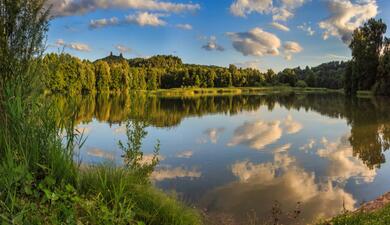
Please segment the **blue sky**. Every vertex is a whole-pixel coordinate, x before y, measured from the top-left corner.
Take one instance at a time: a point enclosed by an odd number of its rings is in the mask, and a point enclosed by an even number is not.
[[[350,52],[347,46],[352,30],[370,17],[382,18],[386,23],[390,24],[390,1],[386,0],[212,0],[114,0],[51,0],[53,18],[48,36],[48,51],[56,51],[65,47],[65,51],[79,57],[94,60],[108,55],[111,51],[117,54],[121,51],[127,57],[146,57],[158,54],[172,54],[181,57],[185,63],[226,66],[230,64],[246,67],[254,67],[264,70],[271,68],[278,71],[286,67],[311,66],[334,60],[344,60],[350,58]]]

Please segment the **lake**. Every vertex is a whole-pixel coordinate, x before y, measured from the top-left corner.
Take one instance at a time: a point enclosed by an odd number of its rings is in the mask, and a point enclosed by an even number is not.
[[[77,156],[83,164],[97,164],[109,161],[121,165],[123,161],[118,145],[118,141],[126,142],[126,123],[138,121],[146,122],[148,135],[144,141],[145,160],[149,159],[157,139],[161,143],[160,164],[151,177],[156,186],[168,192],[174,191],[183,201],[200,209],[215,223],[236,224],[246,224],[257,219],[265,220],[278,218],[285,223],[309,223],[320,218],[326,218],[346,210],[352,210],[364,202],[373,199],[390,190],[390,164],[385,162],[389,155],[386,151],[390,146],[390,108],[389,99],[376,99],[364,98],[348,99],[340,94],[306,94],[280,93],[278,94],[234,95],[186,97],[160,97],[135,94],[114,96],[87,96],[74,98],[70,101],[64,98],[58,98],[57,103],[59,107],[69,112],[77,112],[75,119],[78,130],[83,132],[87,139]]]

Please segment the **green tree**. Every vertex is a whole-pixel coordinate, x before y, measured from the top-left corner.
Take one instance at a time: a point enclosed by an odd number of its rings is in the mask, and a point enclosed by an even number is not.
[[[275,72],[271,69],[268,69],[264,76],[265,76],[265,82],[268,84],[273,84],[274,82],[274,77],[276,76]]]
[[[201,82],[199,76],[200,75],[195,75],[195,79],[194,84],[195,87],[200,87],[201,86]]]
[[[279,78],[279,82],[282,83],[287,84],[292,87],[295,87],[298,80],[295,71],[292,69],[286,69],[284,70],[278,74]]]
[[[216,70],[212,69],[210,70],[209,70],[207,78],[207,87],[212,88],[214,87],[214,81],[216,76],[217,76],[215,71]]]
[[[85,81],[83,85],[83,92],[95,92],[96,90],[96,84],[95,69],[93,64],[86,60],[85,61],[84,59],[83,64],[85,71]]]
[[[106,92],[110,91],[111,76],[110,71],[110,67],[108,63],[104,61],[100,60],[95,63],[96,87],[96,89],[100,92]]]
[[[357,90],[368,90],[372,88],[376,81],[377,77],[379,62],[380,53],[382,49],[384,36],[387,28],[385,24],[381,20],[369,19],[365,24],[354,31],[351,42],[349,46],[352,51],[352,74],[345,74],[351,76],[351,78],[344,78],[352,83],[345,87],[351,89],[345,91],[348,93],[355,94]]]
[[[152,69],[150,70],[148,76],[149,74],[147,85],[147,89],[150,90],[157,90],[158,86],[157,81],[157,75],[155,70]]]
[[[305,71],[305,75],[306,79],[305,80],[308,86],[313,87],[317,86],[316,85],[316,77],[313,71],[311,71],[313,70],[309,68],[309,69]]]
[[[374,92],[378,95],[383,95],[390,96],[390,39],[386,38],[384,46],[383,53],[381,57],[380,62],[378,69],[378,80],[375,86]]]

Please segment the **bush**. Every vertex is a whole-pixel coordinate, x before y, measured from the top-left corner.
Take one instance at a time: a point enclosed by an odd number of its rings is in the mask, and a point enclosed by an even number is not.
[[[303,88],[304,88],[308,87],[307,83],[305,81],[301,80],[300,80],[296,83],[296,87]]]

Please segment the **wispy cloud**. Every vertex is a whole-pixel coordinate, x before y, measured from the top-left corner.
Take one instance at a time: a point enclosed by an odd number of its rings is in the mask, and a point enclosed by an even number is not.
[[[191,178],[191,179],[200,177],[202,173],[199,171],[195,169],[193,169],[189,170],[182,167],[171,168],[167,167],[168,168],[161,168],[157,170],[156,170],[152,173],[151,178],[153,180],[160,181],[168,179],[187,178]]]
[[[246,68],[259,69],[260,71],[260,67],[261,61],[259,60],[253,60],[244,62],[236,63],[235,64],[236,66],[240,68]]]
[[[178,24],[174,27],[185,30],[192,30],[192,28],[193,30],[192,25],[188,24]]]
[[[115,46],[115,48],[118,52],[123,53],[128,53],[132,52],[131,48],[128,47],[124,45],[119,44]]]
[[[275,22],[273,22],[269,24],[271,25],[271,26],[282,31],[286,31],[287,32],[291,30],[286,26],[282,24]]]
[[[108,19],[106,18],[94,20],[91,20],[89,24],[89,27],[92,28],[98,28],[108,26],[117,25],[119,22],[118,18],[114,17]]]
[[[304,24],[297,26],[297,28],[301,30],[306,32],[307,35],[312,36],[316,33],[315,32],[311,26],[306,23],[302,23]]]
[[[89,26],[92,29],[101,28],[103,27],[114,26],[122,24],[135,24],[141,26],[165,26],[167,22],[160,18],[166,16],[165,14],[154,13],[144,12],[139,12],[136,14],[127,15],[122,21],[115,17],[99,19],[90,21]]]
[[[72,49],[76,51],[86,52],[90,52],[91,50],[91,49],[89,45],[83,43],[77,42],[66,43],[63,39],[58,39],[56,42],[55,46],[60,47],[62,47]]]
[[[188,151],[183,151],[176,154],[176,157],[181,158],[191,158],[193,154],[193,151],[191,150],[186,150]]]
[[[89,0],[49,0],[47,3],[47,7],[52,6],[51,12],[52,16],[57,17],[64,16],[81,15],[101,9],[129,9],[151,11],[159,11],[172,12],[177,13],[187,11],[195,11],[200,9],[200,4],[184,3],[176,3],[168,1],[152,0]]]

